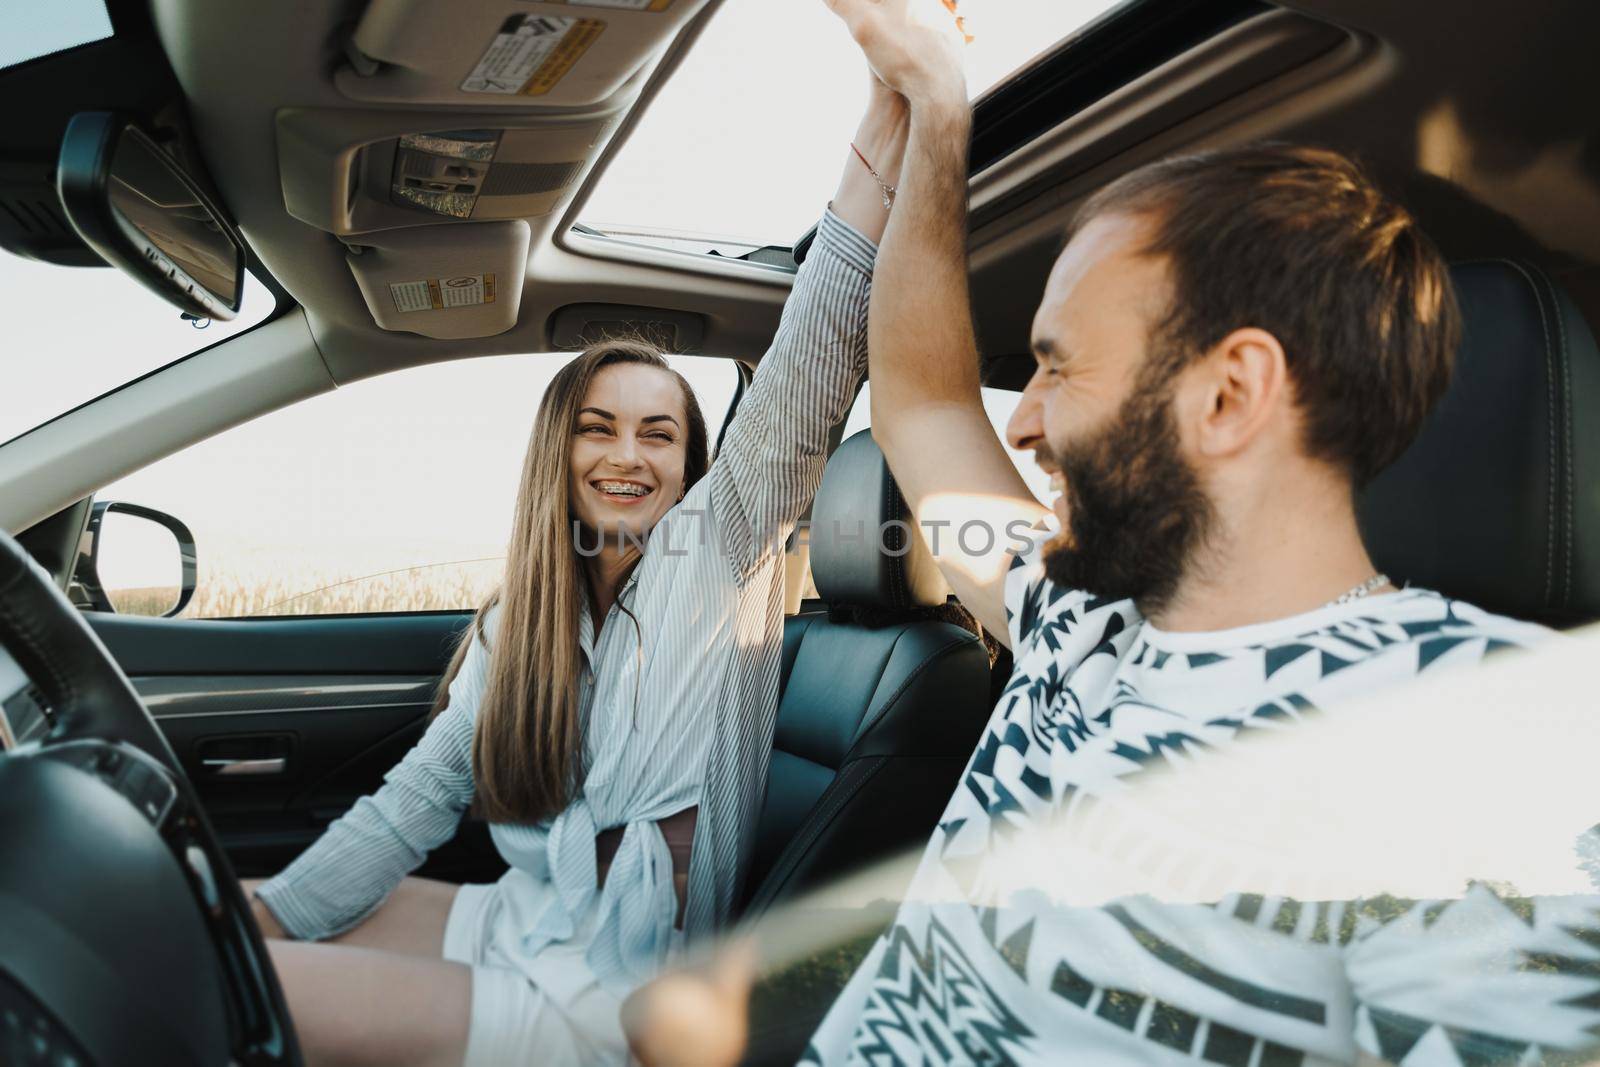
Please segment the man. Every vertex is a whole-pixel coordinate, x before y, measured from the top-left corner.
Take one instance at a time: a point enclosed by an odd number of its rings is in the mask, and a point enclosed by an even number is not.
[[[1114,181],[1081,209],[1032,323],[1037,369],[1006,432],[1012,448],[1032,451],[1060,494],[1048,510],[1032,498],[992,430],[982,407],[966,274],[965,164],[970,116],[955,24],[936,0],[831,0],[880,78],[909,101],[910,135],[896,199],[876,262],[868,325],[873,431],[898,482],[960,601],[1014,650],[1015,672],[924,856],[905,903],[832,1008],[805,1057],[811,1063],[1181,1063],[1195,1058],[1247,1067],[1384,1059],[1403,1063],[1532,1062],[1547,1049],[1584,1047],[1600,1015],[1570,1005],[1600,986],[1557,976],[1530,992],[1516,963],[1544,948],[1568,962],[1590,956],[1594,898],[1527,909],[1527,920],[1496,925],[1523,906],[1480,886],[1450,907],[1496,937],[1453,942],[1452,955],[1418,949],[1418,937],[1447,910],[1435,901],[1289,900],[1225,873],[1210,903],[1156,903],[1147,896],[1070,909],[1019,874],[1016,836],[1128,795],[1154,768],[1243,747],[1260,726],[1293,726],[1331,704],[1508,646],[1536,644],[1545,632],[1421,589],[1397,590],[1369,559],[1355,520],[1355,491],[1408,447],[1448,381],[1459,322],[1445,263],[1413,220],[1340,155],[1306,148],[1255,147],[1163,161]],[[1495,973],[1475,985],[1430,979],[1450,967]],[[975,519],[991,530],[993,549],[974,554],[986,537],[950,535]]]

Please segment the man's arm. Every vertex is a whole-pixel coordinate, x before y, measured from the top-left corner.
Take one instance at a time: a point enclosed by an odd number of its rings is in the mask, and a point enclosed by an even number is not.
[[[983,409],[967,274],[967,164],[971,114],[960,64],[958,29],[937,0],[828,0],[856,38],[878,76],[908,99],[910,132],[897,196],[877,258],[869,311],[869,360],[873,433],[925,534],[936,529],[940,536],[926,538],[954,592],[987,629],[1009,644],[1003,596],[1014,530],[1031,526],[1046,513],[1013,466]],[[988,527],[958,538],[962,525],[976,521]],[[980,548],[993,541],[988,552],[967,552],[963,546]]]

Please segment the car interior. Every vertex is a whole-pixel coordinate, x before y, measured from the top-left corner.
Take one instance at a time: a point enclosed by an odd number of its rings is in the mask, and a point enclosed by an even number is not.
[[[628,234],[584,222],[584,207],[715,21],[751,0],[605,2],[355,0],[235,6],[192,0],[109,0],[109,36],[0,69],[0,243],[8,255],[89,271],[106,265],[68,199],[63,141],[76,116],[109,112],[135,125],[196,180],[195,202],[221,213],[273,308],[256,325],[83,403],[0,445],[0,586],[0,912],[24,920],[0,923],[0,1051],[66,1063],[300,1063],[291,1021],[236,880],[277,872],[383,776],[422,733],[438,681],[470,609],[207,619],[118,612],[94,590],[93,546],[110,507],[103,487],[210,437],[357,382],[477,357],[569,352],[621,328],[737,366],[740,391],[766,348],[811,235],[772,245]],[[1355,154],[1415,214],[1451,261],[1466,328],[1451,389],[1414,447],[1364,492],[1361,515],[1376,561],[1392,576],[1564,629],[1600,618],[1600,427],[1585,411],[1600,400],[1600,69],[1590,60],[1600,7],[1575,0],[1450,5],[1359,0],[1125,0],[1064,36],[1038,39],[1033,57],[976,97],[971,162],[970,280],[985,383],[1016,393],[1032,374],[1029,322],[1075,206],[1118,174],[1169,154],[1268,138],[1322,144]],[[757,915],[821,883],[925,840],[974,746],[1010,664],[946,611],[949,592],[916,537],[892,554],[834,539],[792,568],[778,723],[742,913]],[[841,426],[810,519],[884,524],[907,513],[870,433]],[[417,874],[457,882],[492,881],[504,869],[482,823],[471,817]],[[789,57],[772,72],[802,110],[814,71]],[[805,1038],[799,1022],[752,1061],[792,1062]],[[189,587],[207,549],[182,531]],[[7,352],[17,360],[48,361],[49,351]],[[215,300],[191,314],[228,316]],[[793,160],[751,160],[755,173]]]

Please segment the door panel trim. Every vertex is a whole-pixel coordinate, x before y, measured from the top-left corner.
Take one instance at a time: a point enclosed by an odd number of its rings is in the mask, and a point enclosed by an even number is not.
[[[386,675],[415,676],[425,671],[442,672],[450,660],[461,633],[474,616],[471,611],[401,615],[367,615],[231,620],[153,619],[85,611],[84,617],[128,675],[185,677],[250,676],[307,677],[321,674],[323,681]]]
[[[432,676],[223,675],[219,676],[137,676],[130,680],[156,719],[290,712],[359,710],[431,705],[438,679]]]
[[[213,718],[229,718],[245,716],[282,715],[309,713],[350,713],[408,708],[416,709],[419,715],[428,710],[431,705],[426,701],[417,702],[406,701],[400,702],[340,705],[243,708],[229,711],[200,711],[163,713],[152,710],[152,716],[158,723],[176,721],[202,720]]]

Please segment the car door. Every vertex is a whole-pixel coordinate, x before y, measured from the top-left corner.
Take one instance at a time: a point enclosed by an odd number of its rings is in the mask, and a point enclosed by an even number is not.
[[[90,624],[134,683],[196,787],[240,876],[264,876],[280,869],[360,797],[380,787],[383,774],[401,758],[425,729],[437,685],[458,635],[471,618],[470,611],[235,620],[156,619],[88,613]],[[458,838],[429,858],[422,873],[457,881],[494,878],[502,868],[481,824],[469,818]]]
[[[72,595],[86,602],[86,618],[138,689],[195,785],[240,877],[266,876],[280,869],[364,794],[370,793],[424,732],[442,675],[463,630],[497,584],[529,429],[544,388],[568,356],[539,354],[467,360],[399,371],[302,402],[174,454],[98,492],[95,527],[85,529]],[[456,838],[429,857],[419,874],[455,881],[492,881],[504,868],[481,822],[469,814]],[[724,421],[739,377],[731,361],[674,356],[714,426]],[[159,616],[179,598],[183,533],[193,539],[195,589],[177,617]],[[177,519],[178,537],[162,524]]]

